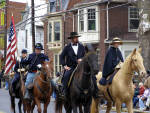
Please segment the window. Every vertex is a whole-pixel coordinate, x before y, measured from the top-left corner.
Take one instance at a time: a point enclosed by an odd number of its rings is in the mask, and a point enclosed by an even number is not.
[[[52,40],[52,25],[53,24],[49,23],[49,42],[53,41]]]
[[[137,8],[133,7],[129,7],[129,31],[134,32],[136,32],[139,26],[139,10]]]
[[[84,10],[80,10],[79,13],[79,26],[80,32],[83,32],[84,30]]]
[[[55,36],[54,37],[54,41],[60,41],[60,22],[54,22],[54,32]]]
[[[88,30],[96,30],[96,9],[88,9]]]
[[[56,12],[56,1],[54,0],[50,0],[50,12]]]
[[[55,76],[57,72],[61,72],[61,68],[62,70],[59,60],[59,54],[55,54],[54,56],[55,62],[54,61],[55,72]]]

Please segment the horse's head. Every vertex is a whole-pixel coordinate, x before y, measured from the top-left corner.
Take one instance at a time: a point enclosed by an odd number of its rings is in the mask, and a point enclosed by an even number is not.
[[[41,74],[43,74],[46,80],[49,81],[50,81],[51,77],[52,79],[52,74],[53,68],[52,70],[51,62],[49,61],[45,61],[41,63],[42,65],[41,70]]]
[[[131,54],[131,68],[137,72],[142,76],[145,76],[146,75],[146,71],[143,63],[143,59],[141,55],[141,50],[143,49],[139,48],[138,50],[134,49],[134,50]]]
[[[90,68],[90,72],[91,71],[93,75],[95,75],[99,72],[98,63],[98,58],[95,51],[94,50],[94,49],[91,44],[87,44],[85,47],[86,54],[85,59],[85,63],[86,61]]]

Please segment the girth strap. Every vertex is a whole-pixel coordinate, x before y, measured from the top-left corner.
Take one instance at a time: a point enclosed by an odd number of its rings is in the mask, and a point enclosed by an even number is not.
[[[107,91],[107,92],[111,100],[113,101],[113,99],[110,93],[109,88],[108,86]]]

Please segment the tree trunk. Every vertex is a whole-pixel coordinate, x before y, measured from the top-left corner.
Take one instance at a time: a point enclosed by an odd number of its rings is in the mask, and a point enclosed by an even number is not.
[[[133,5],[137,6],[139,9],[140,22],[138,31],[137,35],[139,39],[140,48],[141,46],[142,48],[142,54],[144,61],[145,68],[148,70],[149,68],[150,70],[150,0],[128,0],[133,3]]]

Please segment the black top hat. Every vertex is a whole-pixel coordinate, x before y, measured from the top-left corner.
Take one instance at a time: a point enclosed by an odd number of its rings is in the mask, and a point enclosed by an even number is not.
[[[67,38],[70,39],[71,39],[75,37],[81,37],[76,33],[78,32],[71,32],[70,35],[71,36]]]
[[[22,51],[22,55],[23,53],[26,54],[27,54],[27,50],[25,49],[23,49]]]
[[[39,49],[44,50],[42,44],[40,43],[36,43],[35,48],[35,49]]]

